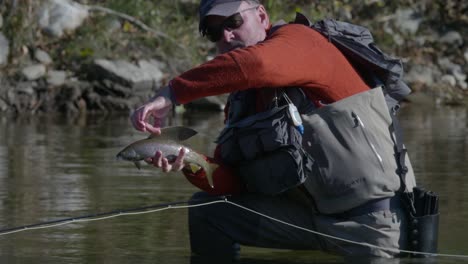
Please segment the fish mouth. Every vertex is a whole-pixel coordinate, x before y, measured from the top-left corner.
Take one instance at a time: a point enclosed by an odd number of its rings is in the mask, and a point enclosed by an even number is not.
[[[116,155],[116,159],[119,160],[123,160],[124,158],[122,154],[123,153],[119,153]]]

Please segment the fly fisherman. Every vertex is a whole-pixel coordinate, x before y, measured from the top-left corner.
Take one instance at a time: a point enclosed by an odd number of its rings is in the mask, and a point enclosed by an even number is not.
[[[239,245],[287,249],[320,250],[345,256],[394,258],[399,255],[398,249],[407,248],[406,232],[407,218],[396,193],[400,188],[389,127],[388,111],[380,89],[371,89],[337,48],[319,33],[303,25],[287,24],[277,27],[271,24],[265,7],[257,1],[202,0],[199,9],[201,34],[216,44],[219,56],[174,78],[151,100],[137,109],[130,119],[137,130],[159,134],[163,120],[174,104],[184,104],[203,97],[231,93],[226,109],[226,128],[218,139],[214,157],[206,160],[220,165],[213,173],[214,188],[210,186],[202,169],[194,173],[184,167],[184,149],[180,150],[179,156],[172,164],[159,151],[149,162],[165,171],[182,171],[190,182],[204,191],[194,194],[193,201],[216,195],[231,194],[228,200],[285,222],[332,236],[361,243],[355,244],[318,235],[271,220],[229,204],[221,203],[189,209],[189,225],[191,249],[194,257],[234,259],[239,257]],[[265,135],[277,129],[270,119],[285,117],[300,119],[293,122],[296,129],[283,131],[288,138],[301,139],[279,150],[269,151],[265,149],[271,143]],[[241,122],[252,116],[271,125],[267,130],[237,138],[246,122]],[[406,177],[407,190],[414,186],[414,176],[411,170]],[[263,142],[264,149],[257,149],[259,140]],[[394,249],[388,250],[367,246],[362,244]],[[148,118],[153,116],[155,123],[149,124]],[[272,105],[276,105],[277,112],[271,112]],[[296,142],[302,142],[302,146],[294,148]],[[233,133],[228,132],[236,127],[240,130]],[[301,116],[294,115],[295,107]],[[268,113],[259,117],[256,113]]]

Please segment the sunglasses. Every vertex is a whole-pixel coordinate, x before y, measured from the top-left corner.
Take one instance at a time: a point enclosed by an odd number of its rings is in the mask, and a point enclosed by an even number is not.
[[[241,13],[250,10],[256,9],[259,7],[257,6],[253,7],[251,7],[240,11],[226,18],[221,24],[214,26],[205,26],[203,30],[202,31],[202,35],[206,37],[212,42],[216,42],[220,40],[223,36],[225,28],[226,29],[231,31],[239,28],[243,25],[244,21],[242,17]]]

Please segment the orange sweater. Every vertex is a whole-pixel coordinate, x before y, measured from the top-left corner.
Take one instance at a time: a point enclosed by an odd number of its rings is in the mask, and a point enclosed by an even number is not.
[[[222,54],[212,60],[192,69],[173,79],[170,83],[176,102],[184,104],[199,98],[252,88],[301,87],[311,100],[331,103],[359,92],[370,89],[340,51],[321,34],[303,25],[295,24],[289,24],[281,27],[272,34],[264,41],[256,45]],[[229,168],[221,165],[214,173],[214,190],[209,187],[203,173],[193,174],[186,172],[187,179],[200,188],[214,194],[236,193],[242,191],[242,185]],[[215,161],[218,156],[215,151]]]

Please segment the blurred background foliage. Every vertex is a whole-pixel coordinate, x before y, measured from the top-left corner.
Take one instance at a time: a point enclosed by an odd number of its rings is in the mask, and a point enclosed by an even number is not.
[[[0,0],[0,11],[3,17],[3,26],[2,30],[10,41],[11,52],[10,57],[10,65],[22,64],[22,56],[30,46],[41,47],[52,55],[56,68],[67,68],[72,70],[95,58],[122,59],[136,60],[142,58],[157,58],[166,63],[170,74],[176,74],[204,61],[214,54],[213,45],[201,37],[198,32],[198,0],[177,0],[173,1],[163,0],[85,0],[75,1],[83,5],[105,7],[130,16],[144,23],[159,33],[149,32],[128,21],[104,12],[90,10],[91,14],[84,24],[76,30],[59,39],[50,38],[42,34],[37,28],[35,15],[43,0]],[[419,10],[420,14],[424,19],[417,34],[425,30],[443,31],[449,28],[456,28],[463,35],[467,36],[467,4],[463,1],[422,0],[418,1],[408,0],[391,1],[377,0],[294,0],[290,1],[272,0],[263,0],[262,2],[268,10],[272,21],[281,19],[292,21],[296,12],[301,12],[313,20],[330,17],[364,25],[371,29],[379,46],[386,51],[403,57],[414,51],[407,44],[395,45],[393,37],[383,29],[386,18],[403,8],[411,8]],[[410,35],[403,35],[407,38],[414,37]]]

